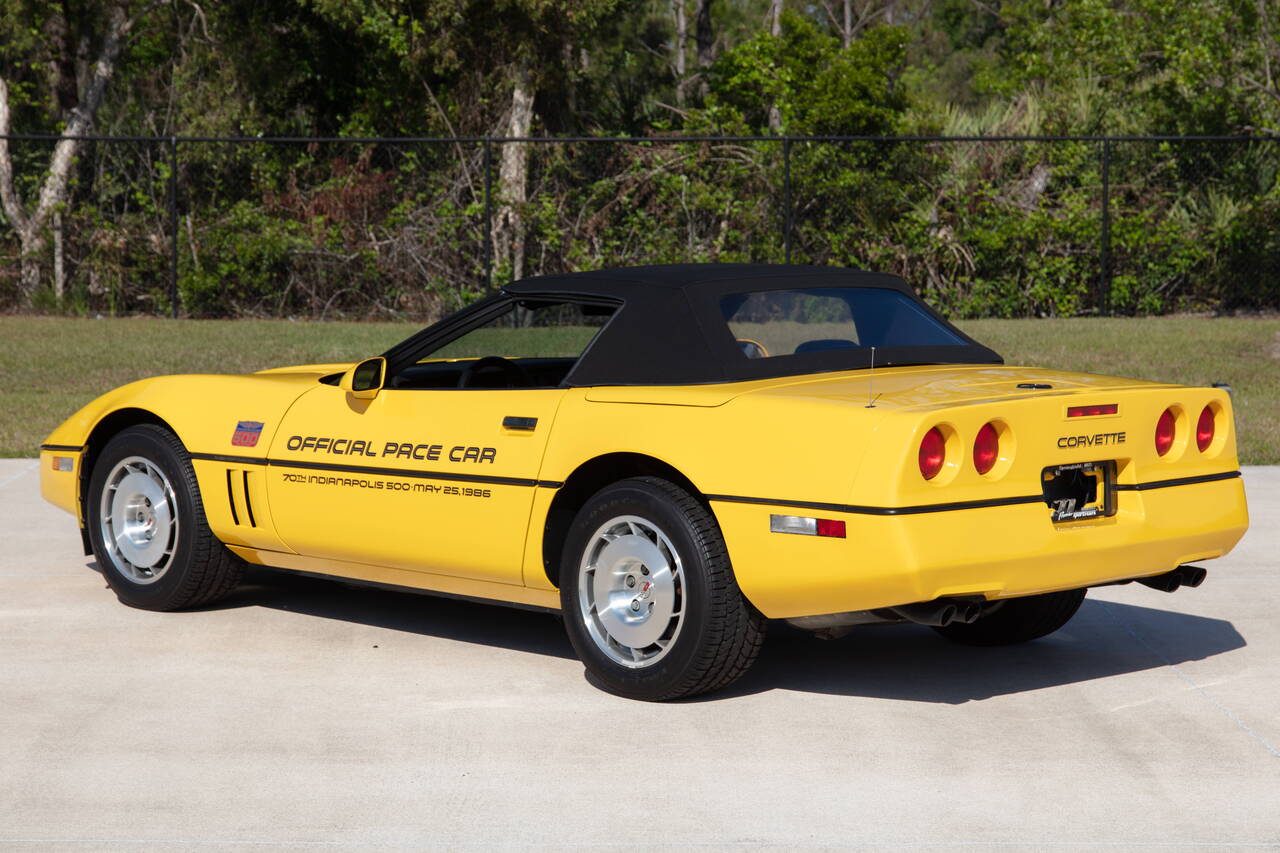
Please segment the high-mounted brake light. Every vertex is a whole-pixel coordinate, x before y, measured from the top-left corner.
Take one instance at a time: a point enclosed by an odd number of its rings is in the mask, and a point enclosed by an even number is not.
[[[1197,423],[1196,438],[1198,449],[1202,452],[1206,451],[1213,441],[1215,433],[1216,419],[1211,406],[1205,406],[1200,415]]]
[[[1068,408],[1068,417],[1083,417],[1118,414],[1118,404],[1112,404],[1102,404],[1082,406],[1072,406]]]
[[[1157,423],[1155,433],[1155,448],[1159,457],[1167,454],[1172,446],[1175,437],[1176,419],[1171,409],[1166,409],[1160,417]]]
[[[946,449],[944,436],[937,427],[933,427],[926,433],[921,442],[918,455],[918,462],[921,474],[925,480],[931,480],[940,472],[944,464]]]
[[[980,429],[975,440],[973,451],[973,459],[975,468],[979,474],[986,474],[994,467],[999,455],[999,437],[995,426],[989,422]]]

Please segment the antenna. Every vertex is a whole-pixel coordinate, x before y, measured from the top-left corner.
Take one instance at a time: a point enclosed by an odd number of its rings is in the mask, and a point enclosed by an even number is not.
[[[871,365],[869,379],[869,384],[868,393],[869,401],[866,408],[871,408],[875,407],[875,398],[873,394],[874,382],[875,356],[876,346],[871,346]]]

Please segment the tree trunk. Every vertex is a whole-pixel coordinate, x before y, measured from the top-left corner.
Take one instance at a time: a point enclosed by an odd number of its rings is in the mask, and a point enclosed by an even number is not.
[[[55,212],[53,216],[53,281],[55,302],[59,307],[63,304],[65,293],[65,277],[63,219],[60,212]]]
[[[20,245],[20,277],[19,282],[21,291],[29,301],[31,296],[40,286],[43,276],[42,254],[46,244],[44,236],[38,232],[27,229],[19,229],[18,233]]]
[[[843,23],[841,35],[842,37],[842,49],[848,49],[851,43],[853,31],[853,25],[852,8],[853,0],[843,0]]]
[[[528,143],[511,143],[502,144],[499,171],[499,206],[495,216],[493,237],[496,260],[509,263],[511,280],[519,280],[524,274],[525,227],[522,216],[522,208],[527,199]],[[531,131],[534,91],[528,68],[522,65],[514,72],[511,112],[508,127],[508,137],[528,137]]]
[[[673,48],[673,69],[677,80],[675,93],[678,106],[683,107],[686,102],[688,81],[686,79],[687,68],[686,63],[686,48],[688,37],[688,31],[685,0],[672,0],[672,5],[674,17],[675,33]]]
[[[161,2],[156,0],[134,18],[126,18],[124,2],[112,6],[101,50],[77,103],[65,117],[65,126],[55,146],[34,210],[28,214],[15,188],[7,135],[10,131],[10,109],[7,83],[0,77],[0,207],[19,238],[22,253],[20,288],[28,303],[41,283],[41,254],[46,244],[45,228],[50,218],[66,201],[69,176],[80,146],[79,137],[89,132],[108,84],[115,71],[115,64],[126,38],[136,21]]]
[[[771,0],[769,12],[770,35],[778,39],[781,35],[781,16],[783,0]],[[782,130],[782,123],[780,111],[776,103],[769,105],[768,120],[769,129],[772,134],[780,134]]]
[[[704,72],[714,63],[714,37],[711,16],[711,8],[714,0],[698,0],[695,28],[696,54],[697,62],[700,72]],[[699,85],[700,94],[704,99],[709,91],[705,73],[703,73]]]

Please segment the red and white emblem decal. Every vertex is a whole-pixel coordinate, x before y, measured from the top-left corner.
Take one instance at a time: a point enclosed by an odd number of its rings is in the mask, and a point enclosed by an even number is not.
[[[231,439],[232,446],[241,447],[256,447],[265,423],[250,421],[239,421]]]

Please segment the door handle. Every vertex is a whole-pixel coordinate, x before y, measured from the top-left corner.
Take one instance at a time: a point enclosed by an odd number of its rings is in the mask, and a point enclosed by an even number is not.
[[[507,416],[503,418],[502,425],[504,429],[528,431],[532,431],[536,429],[538,419],[534,417]]]

